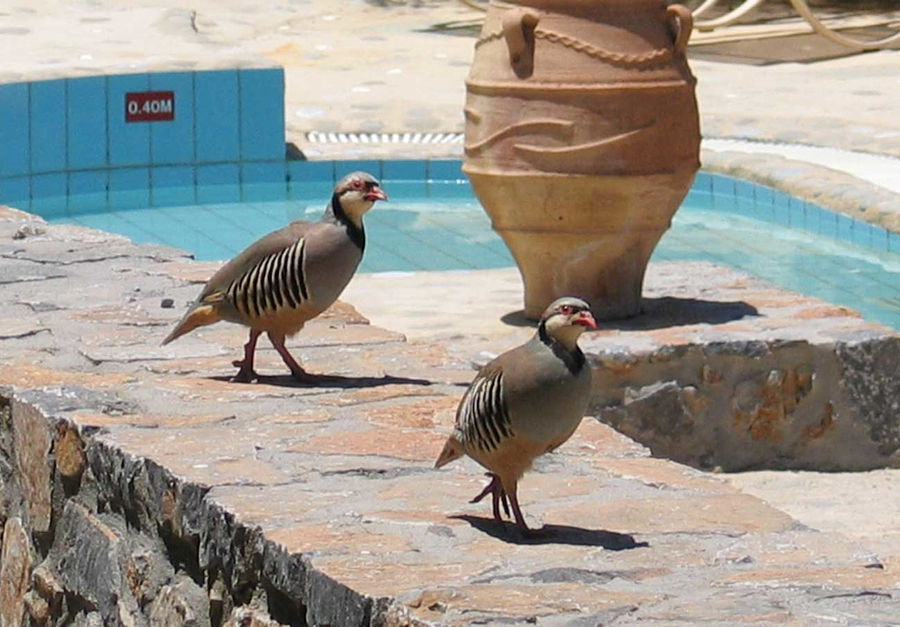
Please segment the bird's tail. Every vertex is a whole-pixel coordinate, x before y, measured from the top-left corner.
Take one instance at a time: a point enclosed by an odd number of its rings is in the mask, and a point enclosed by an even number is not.
[[[455,436],[451,435],[447,440],[439,456],[434,465],[435,469],[439,468],[454,460],[464,456],[464,451],[462,446]]]
[[[193,308],[188,311],[166,338],[162,342],[163,346],[198,327],[215,323],[221,319],[217,308],[212,305],[205,304]]]

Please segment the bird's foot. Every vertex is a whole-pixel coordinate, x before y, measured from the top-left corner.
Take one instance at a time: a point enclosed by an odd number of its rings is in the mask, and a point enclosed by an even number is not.
[[[502,503],[503,509],[507,517],[511,516],[510,509],[506,493],[502,486],[500,479],[496,474],[488,472],[484,474],[491,478],[491,482],[475,497],[469,503],[478,503],[490,493],[492,497],[492,502],[494,519],[501,523],[502,519],[498,506]]]
[[[554,535],[553,531],[544,527],[536,529],[528,527],[527,525],[515,524],[517,525],[513,528],[524,540],[546,540]]]
[[[231,380],[232,382],[245,383],[249,383],[258,379],[258,374],[242,360],[236,360],[232,362],[233,366],[238,367],[238,371]]]

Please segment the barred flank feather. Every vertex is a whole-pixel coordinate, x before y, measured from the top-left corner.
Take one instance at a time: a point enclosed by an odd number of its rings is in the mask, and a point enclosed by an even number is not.
[[[457,415],[457,428],[467,446],[486,452],[496,449],[503,439],[511,437],[512,433],[508,409],[503,401],[502,386],[502,372],[498,370],[477,378],[467,391],[459,407]]]
[[[304,268],[305,254],[305,240],[301,238],[290,246],[263,258],[246,273],[232,281],[227,290],[227,297],[238,311],[251,320],[274,314],[286,308],[296,309],[305,301],[309,300],[309,295]]]

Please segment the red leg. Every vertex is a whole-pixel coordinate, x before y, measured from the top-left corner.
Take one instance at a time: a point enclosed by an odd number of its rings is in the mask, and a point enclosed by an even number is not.
[[[274,347],[290,370],[293,376],[300,381],[314,381],[316,378],[305,371],[289,352],[285,346],[285,336],[273,333],[274,332],[267,332],[268,337]]]
[[[232,379],[232,381],[245,383],[250,382],[257,378],[257,374],[254,371],[253,367],[256,344],[261,332],[252,328],[249,333],[249,338],[244,347],[244,356],[243,360],[236,360],[232,362],[234,366],[239,367],[239,371]]]
[[[512,488],[508,493],[516,524],[525,532],[531,532],[525,521],[520,508],[517,497],[517,485],[514,484]]]

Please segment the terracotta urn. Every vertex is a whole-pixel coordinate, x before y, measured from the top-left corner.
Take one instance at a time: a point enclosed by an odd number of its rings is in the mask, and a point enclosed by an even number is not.
[[[514,257],[524,280],[525,315],[535,319],[552,300],[563,295],[579,296],[591,303],[596,315],[607,319],[635,315],[640,309],[642,284],[647,261],[687,192],[699,166],[699,122],[692,75],[684,55],[693,22],[689,9],[660,0],[491,0],[467,83],[464,171],[480,201]]]

